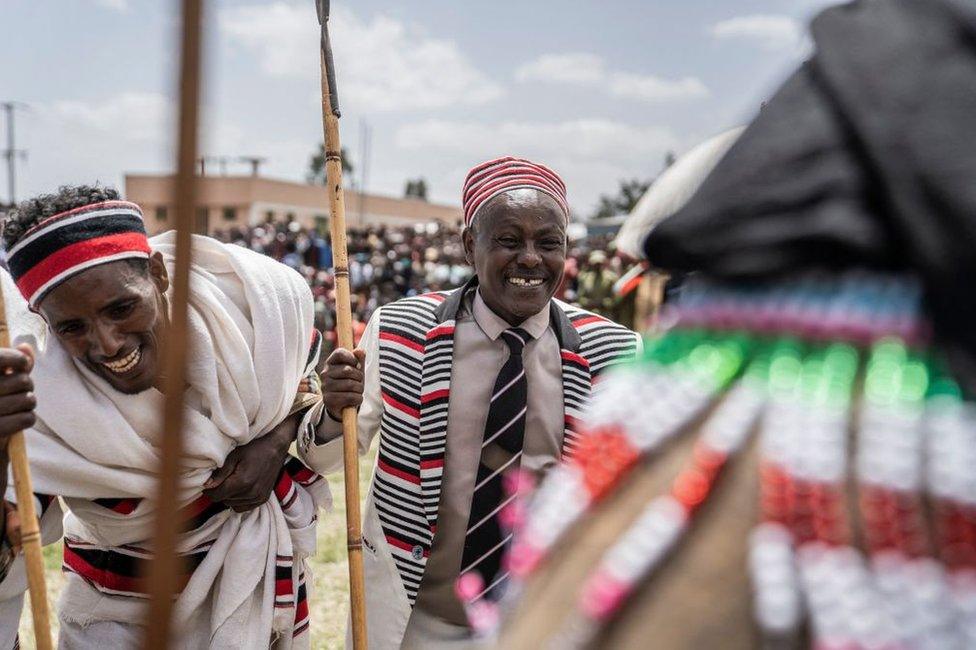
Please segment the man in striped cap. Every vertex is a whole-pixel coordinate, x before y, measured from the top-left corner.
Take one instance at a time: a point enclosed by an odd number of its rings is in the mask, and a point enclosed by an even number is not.
[[[148,239],[139,207],[104,187],[67,187],[21,204],[5,222],[3,235],[11,274],[0,273],[12,339],[31,341],[31,347],[0,348],[0,488],[7,483],[6,441],[13,432],[25,429],[35,492],[47,542],[60,536],[63,504],[64,570],[67,576],[59,606],[61,648],[130,648],[140,646],[144,622],[160,453],[161,361],[170,345],[187,344],[193,352],[187,370],[184,456],[179,477],[180,518],[186,529],[176,544],[185,570],[174,606],[179,648],[309,648],[304,561],[314,550],[316,508],[328,498],[326,484],[287,452],[298,431],[313,421],[304,412],[320,398],[315,370],[320,338],[312,329],[312,294],[301,275],[267,257],[205,237],[194,237],[187,339],[178,343],[169,339],[169,278],[174,260],[175,238],[172,232]],[[18,529],[9,505],[0,540],[0,648],[14,648],[25,586],[22,561],[11,562]]]
[[[476,275],[463,288],[403,299],[376,311],[357,351],[337,350],[329,357],[323,380],[326,407],[336,422],[306,451],[310,462],[322,472],[341,468],[342,452],[338,414],[345,405],[359,406],[360,450],[365,451],[377,434],[381,441],[364,524],[368,634],[370,648],[461,648],[476,644],[455,584],[465,584],[470,596],[496,595],[505,588],[507,571],[501,560],[511,538],[501,519],[510,499],[502,479],[515,469],[543,473],[574,447],[574,425],[594,379],[609,365],[632,358],[640,342],[634,333],[599,316],[552,299],[563,275],[569,212],[563,180],[546,166],[523,159],[508,157],[481,163],[468,174],[462,194],[464,217],[463,246]]]

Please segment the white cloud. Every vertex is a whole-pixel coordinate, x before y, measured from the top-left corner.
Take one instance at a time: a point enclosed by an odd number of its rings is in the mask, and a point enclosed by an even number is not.
[[[803,31],[799,22],[789,16],[766,14],[756,14],[736,17],[716,23],[709,28],[709,33],[715,38],[721,40],[731,40],[738,39],[754,41],[766,50],[775,50],[799,48],[803,45]]]
[[[96,0],[96,4],[103,7],[117,11],[123,12],[129,9],[128,0]]]
[[[380,15],[366,22],[345,8],[336,8],[330,20],[341,105],[350,104],[364,111],[381,111],[441,108],[458,104],[473,105],[486,103],[502,95],[502,88],[473,66],[465,57],[453,41],[433,38],[417,26],[403,24],[392,18]],[[221,8],[219,19],[221,33],[230,43],[253,52],[258,57],[263,73],[276,77],[303,77],[315,84],[319,74],[318,53],[319,34],[313,3],[279,0],[270,4]]]
[[[635,99],[653,103],[709,97],[709,91],[702,81],[695,77],[687,77],[677,80],[669,80],[654,76],[620,72],[612,76],[609,87],[611,94],[618,97]]]
[[[173,102],[161,94],[141,92],[123,92],[115,96],[97,101],[62,100],[38,107],[43,117],[65,127],[93,135],[101,135],[107,138],[122,138],[128,141],[144,143],[157,143],[172,133],[175,115]]]
[[[99,182],[121,188],[121,171],[165,171],[173,168],[175,106],[173,102],[163,94],[140,92],[124,92],[94,100],[62,100],[36,104],[21,123],[24,128],[24,144],[31,150],[24,175],[28,192],[46,192],[64,184]]]
[[[516,80],[521,82],[532,81],[586,85],[599,83],[603,81],[606,75],[603,59],[596,54],[581,52],[579,53],[547,54],[542,55],[536,59],[519,66],[515,73]]]
[[[604,60],[596,54],[581,52],[577,53],[545,54],[518,67],[515,73],[516,80],[522,82],[537,81],[585,86],[602,86],[613,96],[651,103],[659,103],[709,97],[709,90],[701,80],[695,77],[686,77],[675,81],[657,76],[607,70]]]
[[[422,152],[437,161],[438,167],[431,172],[429,180],[437,191],[436,200],[456,200],[466,171],[476,162],[500,155],[520,155],[545,163],[562,175],[568,186],[570,203],[580,214],[587,215],[600,193],[611,191],[620,179],[637,176],[650,178],[659,170],[665,151],[680,148],[681,142],[669,129],[655,126],[637,126],[604,119],[581,119],[561,122],[521,122],[513,121],[491,124],[463,121],[429,120],[403,126],[396,132],[394,144],[405,153]]]

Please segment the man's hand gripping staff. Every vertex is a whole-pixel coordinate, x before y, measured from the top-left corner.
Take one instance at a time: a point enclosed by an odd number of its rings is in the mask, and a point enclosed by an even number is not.
[[[321,37],[320,48],[322,111],[330,210],[331,216],[330,223],[336,292],[337,331],[339,347],[350,351],[353,346],[345,225],[344,202],[342,188],[341,147],[338,122],[340,114],[336,81],[328,29],[330,0],[317,0],[316,5]],[[362,552],[362,539],[359,486],[357,418],[356,410],[349,404],[342,408],[344,471],[352,631],[353,646],[355,650],[366,650],[365,592]]]

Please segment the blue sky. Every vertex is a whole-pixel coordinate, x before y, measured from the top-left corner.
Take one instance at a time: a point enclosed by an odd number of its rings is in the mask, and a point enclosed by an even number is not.
[[[660,170],[665,150],[684,151],[705,137],[747,120],[807,51],[805,23],[827,0],[494,0],[486,3],[463,0],[333,0],[333,32],[343,109],[342,136],[360,173],[360,124],[365,121],[373,129],[367,190],[398,196],[407,178],[425,176],[434,200],[455,203],[466,169],[483,159],[510,153],[536,158],[551,165],[566,178],[574,210],[589,214],[600,193],[613,191],[619,178],[651,177]],[[177,3],[154,0],[4,0],[0,18],[14,27],[0,43],[0,100],[21,100],[31,107],[17,116],[18,146],[30,150],[27,162],[19,167],[18,198],[66,183],[96,181],[119,186],[123,173],[171,170],[177,41]],[[207,61],[202,152],[213,155],[267,155],[266,175],[301,181],[310,155],[321,138],[317,64],[317,28],[313,0],[209,0],[207,30]]]

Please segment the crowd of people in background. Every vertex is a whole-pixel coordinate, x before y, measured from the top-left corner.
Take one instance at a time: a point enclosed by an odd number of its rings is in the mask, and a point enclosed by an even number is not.
[[[470,278],[472,271],[466,262],[458,228],[437,223],[427,223],[401,227],[380,226],[348,230],[347,243],[354,335],[358,341],[369,319],[378,307],[403,297],[459,287]],[[271,257],[295,269],[308,280],[315,300],[315,326],[334,344],[335,319],[331,243],[328,233],[305,227],[295,220],[240,227],[215,232],[213,236],[221,241],[234,243]],[[571,242],[563,284],[555,297],[573,303],[629,326],[633,323],[633,296],[618,297],[613,289],[617,279],[635,262],[613,251],[610,236],[597,236]]]

